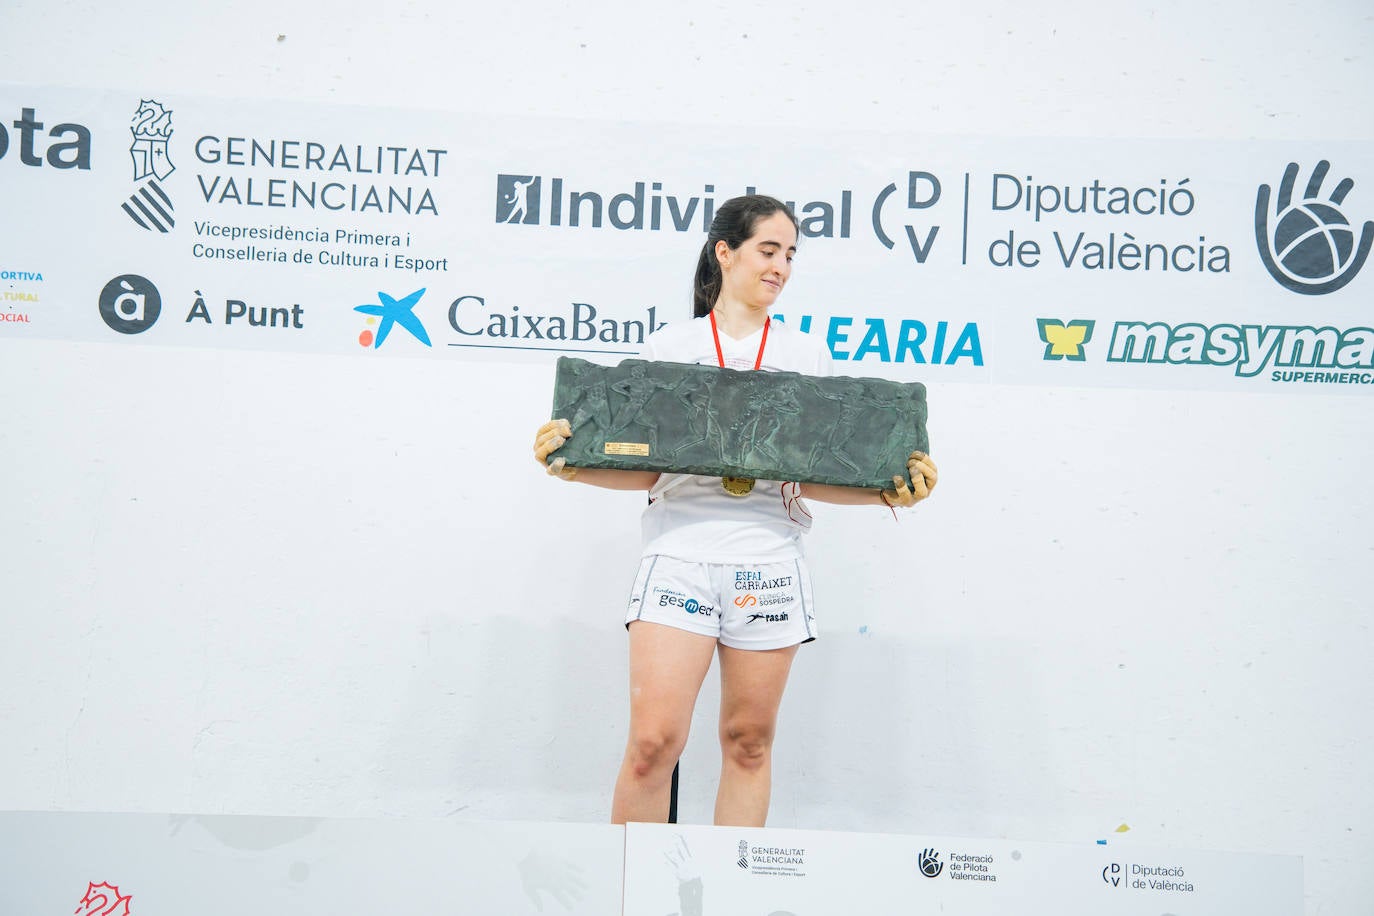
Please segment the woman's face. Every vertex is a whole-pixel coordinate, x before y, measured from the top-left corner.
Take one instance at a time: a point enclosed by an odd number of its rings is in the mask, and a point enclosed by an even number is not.
[[[791,219],[781,210],[757,222],[752,236],[732,251],[724,240],[716,243],[716,254],[722,273],[721,297],[735,300],[747,305],[766,307],[772,305],[790,276],[792,259],[796,249],[797,234]]]

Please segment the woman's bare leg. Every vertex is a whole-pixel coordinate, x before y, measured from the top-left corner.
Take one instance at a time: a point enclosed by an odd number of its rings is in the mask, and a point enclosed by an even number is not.
[[[722,645],[719,649],[722,691],[719,738],[722,750],[722,769],[715,809],[715,824],[731,826],[765,826],[771,791],[771,752],[780,703],[797,646],[761,651],[735,649]]]
[[[613,799],[612,822],[622,824],[630,821],[659,823],[667,821],[672,772],[686,743],[693,708],[716,646],[715,638],[645,621],[634,621],[629,625],[630,687],[630,729],[625,755],[617,779]]]

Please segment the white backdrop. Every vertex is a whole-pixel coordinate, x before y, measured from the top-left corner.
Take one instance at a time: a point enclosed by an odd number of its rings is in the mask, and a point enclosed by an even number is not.
[[[4,570],[0,695],[0,808],[602,820],[624,734],[623,596],[636,556],[639,497],[564,486],[542,477],[527,456],[532,428],[546,415],[551,370],[526,364],[355,358],[44,341],[0,339],[0,562]],[[894,524],[884,513],[823,508],[810,543],[826,635],[803,652],[783,711],[773,825],[1123,843],[1304,854],[1309,914],[1360,913],[1374,895],[1374,793],[1365,780],[1374,748],[1368,615],[1370,407],[1363,397],[1015,387],[933,382],[931,434],[943,474],[938,497]],[[836,15],[832,6],[701,6],[659,16],[630,3],[530,11],[429,6],[250,3],[225,8],[8,3],[0,81],[402,106],[477,112],[688,123],[765,144],[773,126],[1071,138],[1374,139],[1370,17],[1358,3],[1165,5],[1114,13],[1072,2]],[[715,766],[710,688],[684,765],[683,820],[707,820]],[[0,168],[0,196],[22,174]],[[686,268],[663,282],[685,293]]]

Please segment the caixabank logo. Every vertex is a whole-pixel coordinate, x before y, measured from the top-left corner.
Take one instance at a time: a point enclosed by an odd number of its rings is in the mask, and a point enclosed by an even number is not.
[[[1316,164],[1302,193],[1294,196],[1301,167],[1295,162],[1288,163],[1275,195],[1268,184],[1261,185],[1257,192],[1255,212],[1255,235],[1260,257],[1271,276],[1285,288],[1302,295],[1323,295],[1343,288],[1360,272],[1374,243],[1374,221],[1366,220],[1358,233],[1342,208],[1354,187],[1353,179],[1346,177],[1337,182],[1327,197],[1321,196],[1330,168],[1329,160],[1321,160]]]
[[[426,288],[422,288],[400,298],[378,291],[377,302],[354,306],[353,310],[366,316],[364,329],[360,332],[357,339],[360,346],[376,350],[384,344],[397,325],[408,332],[410,336],[428,348],[432,346],[428,332],[420,317],[415,314],[416,307],[426,292]]]

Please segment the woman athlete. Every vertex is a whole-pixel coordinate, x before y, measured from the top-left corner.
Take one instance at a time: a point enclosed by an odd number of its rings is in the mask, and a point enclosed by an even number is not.
[[[717,825],[764,826],[771,788],[771,752],[780,702],[797,647],[816,636],[810,581],[800,539],[811,523],[804,499],[838,504],[907,507],[927,498],[939,478],[935,463],[924,453],[912,452],[907,465],[910,480],[894,475],[892,490],[624,470],[568,468],[562,458],[546,459],[577,432],[565,417],[541,425],[534,446],[535,459],[553,475],[610,489],[649,491],[650,504],[643,515],[644,554],[629,601],[630,730],[611,805],[613,823],[666,821],[672,772],[685,746],[694,705],[714,654],[719,656],[721,683],[719,734],[723,762],[713,818]],[[771,322],[768,314],[789,278],[798,237],[798,221],[784,203],[765,195],[751,195],[726,201],[715,214],[698,263],[694,285],[694,321],[673,324],[648,337],[642,358],[755,370],[831,375],[831,359],[822,341]]]

